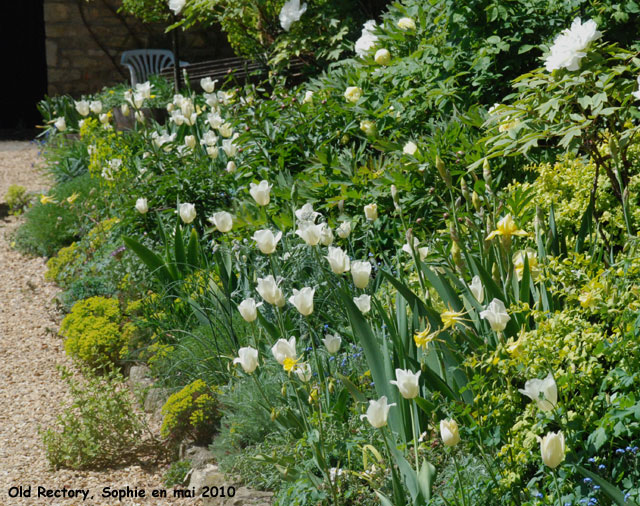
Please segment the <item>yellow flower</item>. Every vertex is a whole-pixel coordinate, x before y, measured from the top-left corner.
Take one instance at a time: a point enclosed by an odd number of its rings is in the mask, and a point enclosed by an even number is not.
[[[75,192],[65,200],[70,204],[72,204],[79,196],[80,195],[76,192]]]
[[[45,205],[51,203],[57,203],[56,200],[49,196],[42,194],[40,200],[41,204]]]
[[[426,349],[428,344],[434,340],[436,333],[431,333],[431,327],[427,322],[427,327],[423,331],[419,332],[414,335],[414,340],[417,347]]]
[[[498,221],[497,229],[493,231],[487,236],[486,240],[490,240],[499,235],[505,238],[509,238],[513,235],[521,236],[525,236],[529,235],[525,231],[518,229],[516,224],[511,214],[507,214]]]
[[[464,311],[457,312],[449,308],[449,310],[445,311],[440,314],[441,319],[444,325],[443,330],[453,328],[456,324],[460,324],[466,328],[466,325],[462,322],[466,319],[463,318]]]
[[[507,351],[516,358],[522,354],[522,347],[524,340],[523,341],[524,335],[524,327],[519,335],[518,339],[514,341],[514,340],[510,339],[507,343]]]
[[[299,361],[295,359],[290,357],[286,357],[283,362],[283,367],[285,371],[290,372],[294,371],[296,368],[298,362]]]
[[[524,273],[524,268],[525,256],[527,259],[531,279],[536,280],[539,274],[537,255],[533,249],[527,248],[527,249],[516,253],[513,257],[513,264],[518,280],[521,281]]]
[[[587,292],[582,292],[578,299],[580,301],[580,305],[584,308],[590,308],[595,306],[596,301],[594,295],[592,291],[585,291]]]

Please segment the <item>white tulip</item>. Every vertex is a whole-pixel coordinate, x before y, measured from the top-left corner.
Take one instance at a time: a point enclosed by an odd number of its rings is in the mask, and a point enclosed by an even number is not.
[[[232,158],[236,155],[238,151],[238,147],[235,142],[235,136],[231,139],[224,139],[222,142],[222,149],[225,153],[228,158]]]
[[[552,374],[550,372],[544,380],[536,379],[527,380],[523,389],[519,389],[520,392],[536,402],[539,409],[546,412],[553,410],[557,403],[557,386]]]
[[[92,101],[90,104],[90,110],[95,114],[100,114],[102,111],[102,107],[103,109],[102,103],[99,101]]]
[[[445,446],[452,447],[459,443],[460,439],[459,431],[458,426],[456,421],[452,419],[448,420],[443,419],[440,423],[440,429],[441,437]]]
[[[195,136],[191,135],[187,135],[186,137],[185,135],[185,145],[189,148],[193,150],[196,144],[196,140]]]
[[[328,255],[325,257],[328,261],[330,263],[331,269],[335,274],[339,275],[350,270],[350,261],[349,257],[345,251],[338,247],[328,247]]]
[[[326,223],[322,223],[321,226],[320,239],[320,243],[324,246],[330,246],[333,242],[334,238],[333,233],[330,227]]]
[[[224,121],[218,112],[214,112],[207,115],[207,120],[209,123],[212,129],[216,129],[216,130],[220,128],[224,122]]]
[[[345,239],[345,238],[350,237],[349,236],[351,232],[351,223],[347,221],[343,222],[342,222],[340,226],[336,230],[339,237]]]
[[[135,209],[141,214],[146,214],[149,210],[148,206],[148,202],[146,198],[138,198],[135,205]]]
[[[279,14],[279,18],[281,26],[284,30],[288,32],[292,24],[298,21],[307,9],[307,3],[300,4],[300,0],[288,0],[283,6]]]
[[[240,363],[245,373],[250,374],[254,372],[258,365],[258,350],[251,347],[243,347],[238,350],[238,357],[233,359],[233,364]]]
[[[559,431],[556,433],[550,432],[543,438],[538,438],[540,444],[542,460],[543,460],[544,464],[553,469],[559,466],[565,457],[565,442],[563,433]]]
[[[233,225],[233,216],[229,213],[224,211],[220,211],[213,214],[209,219],[209,220],[216,228],[219,232],[225,233],[228,232],[232,229]]]
[[[230,138],[233,134],[233,128],[231,124],[229,123],[224,123],[218,129],[221,135],[226,138]]]
[[[417,146],[414,142],[410,141],[404,145],[403,149],[403,153],[409,155],[414,156],[418,149]]]
[[[391,380],[390,383],[397,386],[402,396],[406,399],[412,399],[418,396],[419,392],[419,378],[421,374],[421,371],[414,373],[409,370],[398,369],[396,371],[396,380]]]
[[[362,89],[358,87],[353,86],[349,86],[345,91],[344,96],[347,101],[352,103],[356,103],[361,97],[363,93]]]
[[[312,246],[316,246],[320,241],[322,230],[323,224],[315,224],[311,222],[301,221],[298,226],[298,228],[295,233],[305,241],[307,245]]]
[[[304,97],[303,102],[304,103],[313,103],[313,100],[314,92],[310,90],[307,90]]]
[[[75,107],[77,111],[80,115],[84,117],[88,115],[90,112],[90,105],[88,101],[84,100],[80,100],[80,101],[75,102]]]
[[[305,363],[295,366],[295,372],[301,382],[309,382],[312,377],[312,371],[309,363]]]
[[[238,305],[238,309],[240,313],[244,320],[250,323],[257,319],[257,308],[263,304],[261,303],[256,304],[255,299],[251,298],[247,298]]]
[[[279,339],[276,343],[271,349],[273,355],[277,362],[282,365],[287,357],[296,360],[297,356],[296,349],[296,337],[291,337],[288,341],[284,339]]]
[[[144,99],[150,99],[151,97],[151,93],[153,85],[148,81],[145,82],[136,84],[136,92],[141,95]]]
[[[139,109],[143,106],[144,102],[145,99],[143,95],[139,93],[135,93],[134,95],[133,93],[133,105],[138,109]]]
[[[505,328],[510,318],[506,311],[505,305],[501,300],[494,298],[484,311],[480,312],[480,317],[488,321],[492,329],[497,332],[502,332]]]
[[[288,299],[291,304],[295,306],[298,311],[304,316],[312,314],[314,307],[313,299],[315,291],[315,288],[305,287],[301,290],[293,289],[293,295]]]
[[[270,200],[270,193],[272,186],[266,180],[262,180],[258,185],[252,182],[250,184],[250,193],[258,205],[265,206],[269,204]]]
[[[207,149],[207,153],[212,159],[216,160],[219,155],[219,151],[218,147],[215,147],[207,146],[206,151]]]
[[[360,415],[360,420],[367,418],[370,424],[375,428],[382,428],[387,424],[388,414],[391,406],[396,406],[396,403],[387,404],[387,396],[383,396],[378,400],[370,400],[366,415]]]
[[[218,138],[212,130],[208,130],[208,131],[204,133],[201,140],[201,144],[208,146],[217,146]]]
[[[59,117],[55,120],[54,125],[57,130],[61,132],[65,131],[67,128],[66,121],[65,117]]]
[[[226,168],[226,172],[231,173],[235,172],[235,171],[237,167],[234,161],[230,160],[231,161],[228,161]]]
[[[260,296],[268,303],[280,307],[284,306],[285,302],[284,296],[275,279],[271,274],[266,277],[257,279],[257,285],[256,289]]]
[[[323,340],[323,342],[327,350],[330,354],[334,354],[338,352],[340,348],[341,344],[341,337],[336,334],[327,334]]]
[[[108,124],[109,122],[109,114],[105,113],[103,114],[99,114],[99,121],[104,125]]]
[[[357,297],[354,297],[353,300],[355,304],[361,312],[361,313],[365,314],[369,312],[371,308],[371,295],[364,294]]]
[[[186,0],[169,0],[169,6],[170,10],[172,10],[175,15],[177,15],[181,12],[184,7],[186,3]]]
[[[282,234],[279,230],[275,237],[271,230],[267,229],[263,229],[255,232],[252,238],[256,241],[258,247],[263,254],[272,254],[276,249],[277,244],[281,238]]]
[[[183,203],[179,205],[179,214],[184,223],[188,224],[194,221],[196,217],[196,210],[194,205],[190,203]]]
[[[207,77],[200,80],[200,84],[202,88],[205,92],[210,94],[214,92],[215,86],[218,81],[219,80],[213,80],[209,77]]]
[[[121,105],[120,109],[123,116],[128,117],[130,113],[130,109],[128,103],[127,105],[126,103]]]
[[[368,285],[372,267],[368,261],[354,261],[351,265],[351,270],[353,281],[356,287],[362,289]]]
[[[377,204],[373,203],[365,206],[364,207],[364,212],[365,216],[368,221],[373,221],[377,219],[378,217]]]
[[[484,290],[479,276],[475,275],[472,279],[471,284],[468,286],[473,295],[476,300],[480,303],[482,303],[484,299]]]
[[[312,204],[306,203],[299,209],[295,210],[295,215],[298,221],[310,222],[314,223],[318,216],[321,216],[321,214],[313,210]]]

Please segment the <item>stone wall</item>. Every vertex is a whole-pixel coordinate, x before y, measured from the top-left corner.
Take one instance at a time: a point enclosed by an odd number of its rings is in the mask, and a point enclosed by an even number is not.
[[[75,96],[98,91],[105,86],[128,80],[128,72],[119,65],[122,52],[129,49],[159,48],[171,49],[170,35],[164,33],[163,26],[143,25],[134,18],[116,13],[121,2],[116,0],[44,0],[44,12],[46,39],[46,52],[49,95],[68,94]],[[192,31],[180,34],[181,60],[192,62],[208,60],[227,56],[231,54],[225,38],[218,30]]]

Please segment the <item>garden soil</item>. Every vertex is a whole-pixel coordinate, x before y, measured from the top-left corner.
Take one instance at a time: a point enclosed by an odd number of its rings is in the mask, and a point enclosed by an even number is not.
[[[0,142],[0,502],[0,506],[46,505],[78,506],[88,504],[121,506],[132,505],[201,505],[201,499],[116,499],[102,498],[104,488],[119,489],[144,489],[149,497],[152,490],[163,488],[162,477],[166,469],[145,470],[138,465],[98,472],[90,471],[50,470],[38,430],[56,426],[56,418],[65,402],[69,401],[67,386],[61,379],[58,366],[71,366],[57,331],[61,316],[56,310],[53,300],[57,292],[56,285],[44,281],[45,259],[24,256],[10,247],[10,235],[20,223],[20,219],[6,215],[6,207],[2,203],[10,184],[21,184],[31,191],[41,191],[47,187],[47,182],[38,169],[39,145],[27,142]],[[87,499],[69,497],[69,490],[89,489]],[[39,492],[52,495],[38,497],[38,487],[45,487]],[[173,494],[173,490],[167,490],[169,498]],[[25,497],[29,489],[32,497]]]

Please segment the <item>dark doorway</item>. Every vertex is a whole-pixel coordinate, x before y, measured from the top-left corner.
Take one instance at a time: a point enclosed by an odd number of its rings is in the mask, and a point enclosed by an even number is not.
[[[3,13],[0,19],[0,138],[32,138],[36,132],[35,127],[41,120],[35,105],[46,95],[47,85],[47,72],[45,48],[45,37],[43,0],[20,0],[3,3]]]

